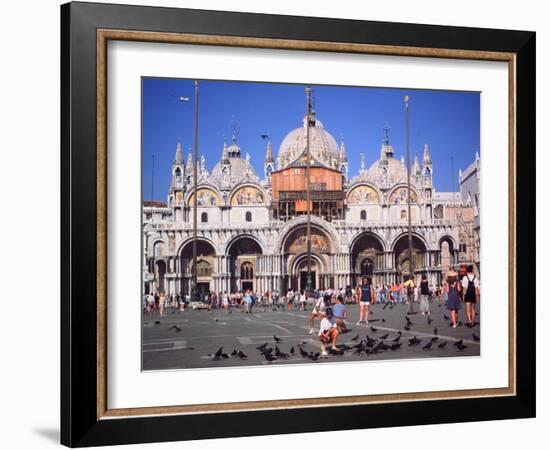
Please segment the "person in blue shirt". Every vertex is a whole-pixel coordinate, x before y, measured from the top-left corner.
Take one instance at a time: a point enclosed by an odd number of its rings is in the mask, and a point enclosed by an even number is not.
[[[375,297],[375,293],[370,279],[366,277],[363,277],[362,283],[359,289],[358,297],[359,303],[359,320],[357,323],[358,325],[362,324],[368,324],[369,312],[369,305],[374,301]]]
[[[346,307],[344,303],[343,295],[338,295],[336,298],[336,304],[332,308],[332,310],[336,325],[338,329],[339,333],[345,333],[349,331],[345,323],[345,320],[347,316],[347,312]]]

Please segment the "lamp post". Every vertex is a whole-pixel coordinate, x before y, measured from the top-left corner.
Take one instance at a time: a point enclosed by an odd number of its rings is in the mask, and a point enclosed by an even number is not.
[[[412,236],[411,213],[411,193],[410,170],[410,156],[409,133],[409,105],[408,107],[409,97],[405,96],[404,98],[405,106],[406,137],[406,147],[407,169],[407,180],[408,194],[407,198],[408,234],[408,243],[409,265],[409,272],[410,280],[414,280],[414,268],[413,253]],[[413,312],[414,306],[414,294],[413,297],[409,299],[409,312]]]

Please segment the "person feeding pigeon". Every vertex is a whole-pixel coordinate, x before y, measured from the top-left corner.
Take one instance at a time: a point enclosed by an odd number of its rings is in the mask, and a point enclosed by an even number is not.
[[[332,350],[337,351],[336,343],[339,332],[335,321],[333,317],[333,313],[331,307],[325,309],[325,315],[321,321],[320,325],[319,336],[321,343],[321,356],[325,357],[328,355],[326,350],[326,346],[329,345],[331,346]]]

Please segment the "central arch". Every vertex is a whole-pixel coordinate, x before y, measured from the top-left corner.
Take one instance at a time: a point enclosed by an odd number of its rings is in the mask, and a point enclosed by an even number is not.
[[[372,232],[367,231],[360,234],[354,239],[350,247],[351,267],[351,278],[356,285],[361,283],[361,278],[365,276],[372,279],[373,285],[380,285],[384,283],[384,271],[385,267],[384,256],[385,247],[383,241],[379,236]]]
[[[409,253],[408,235],[405,233],[397,238],[394,242],[393,251],[395,256],[396,274],[396,282],[402,282],[405,278],[405,277],[411,274],[411,267]],[[416,274],[421,273],[426,271],[426,263],[427,247],[423,239],[413,233],[412,238],[412,253],[414,265],[414,273]]]
[[[196,255],[197,253],[197,288],[202,298],[214,289],[212,273],[217,271],[216,253],[213,245],[208,241],[198,238],[196,242],[197,246]],[[191,292],[191,285],[193,270],[193,241],[191,240],[181,246],[179,253],[180,277],[180,292],[184,295],[189,295]]]
[[[229,242],[226,248],[226,255],[229,261],[230,283],[230,288],[231,292],[239,290],[247,290],[256,291],[257,285],[256,280],[256,276],[258,264],[258,256],[263,254],[262,246],[255,238],[249,235],[239,235]]]
[[[300,224],[287,232],[281,243],[281,250],[284,260],[285,273],[283,280],[283,292],[289,289],[296,290],[300,290],[305,288],[305,282],[307,275],[307,252],[308,248],[307,229],[307,224]],[[316,224],[311,224],[310,230],[311,258],[312,289],[333,287],[334,283],[333,275],[330,272],[330,261],[335,251],[335,244],[330,234],[325,230]]]

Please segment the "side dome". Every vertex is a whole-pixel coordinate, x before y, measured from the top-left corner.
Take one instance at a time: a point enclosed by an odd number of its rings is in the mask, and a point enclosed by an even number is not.
[[[212,183],[222,189],[230,189],[237,184],[247,178],[251,181],[256,182],[260,182],[256,171],[251,163],[249,153],[246,154],[246,160],[240,157],[240,149],[235,141],[228,147],[224,146],[222,160],[215,165],[209,178]]]
[[[333,136],[325,130],[322,122],[315,118],[315,125],[310,128],[310,147],[312,156],[321,163],[329,167],[334,168],[338,167],[339,146]],[[307,143],[307,135],[306,118],[304,117],[302,127],[292,130],[283,140],[279,148],[277,160],[277,167],[279,170],[287,166],[293,162],[302,154],[306,147]]]

